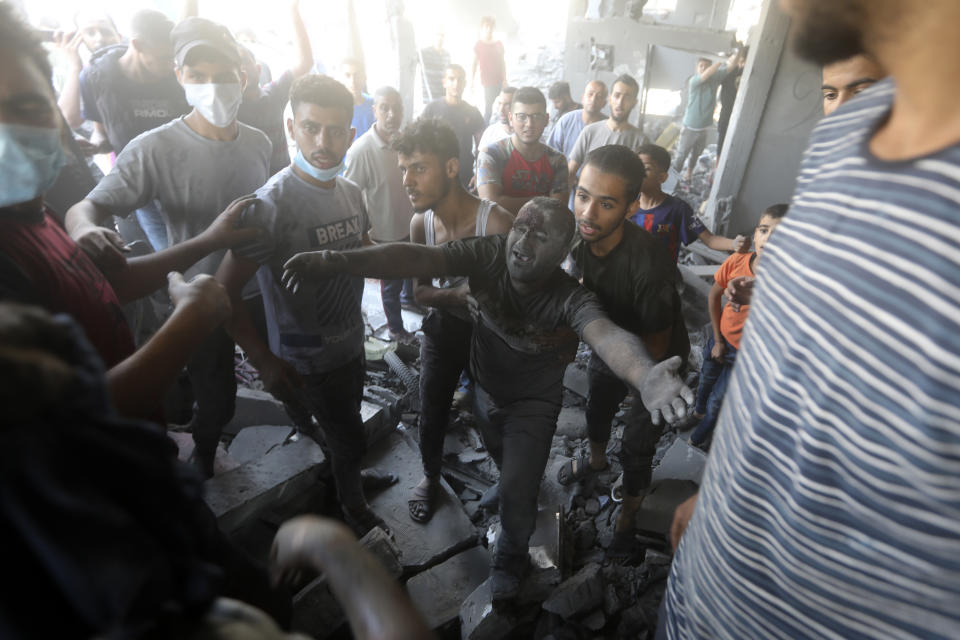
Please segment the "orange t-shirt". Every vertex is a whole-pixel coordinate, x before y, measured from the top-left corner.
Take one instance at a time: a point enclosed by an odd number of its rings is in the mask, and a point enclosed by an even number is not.
[[[737,253],[726,259],[716,272],[714,277],[715,281],[722,289],[726,289],[730,281],[734,278],[742,276],[755,276],[751,266],[751,261],[756,254],[752,252],[747,254]],[[741,336],[749,311],[749,305],[741,305],[740,311],[734,311],[728,303],[722,310],[720,326],[721,334],[732,346],[739,350]]]

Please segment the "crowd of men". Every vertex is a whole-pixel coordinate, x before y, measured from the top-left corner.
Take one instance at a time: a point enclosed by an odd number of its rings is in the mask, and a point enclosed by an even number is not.
[[[213,476],[216,447],[235,410],[234,352],[238,345],[299,428],[321,426],[344,523],[308,517],[285,523],[273,544],[273,578],[308,567],[325,572],[358,637],[429,637],[429,631],[397,586],[353,538],[386,523],[367,503],[360,469],[366,446],[360,411],[365,376],[362,277],[379,278],[391,338],[414,343],[400,313],[404,305],[427,307],[420,340],[420,447],[425,475],[408,500],[411,520],[426,523],[438,505],[443,442],[454,393],[465,371],[472,382],[472,413],[500,474],[496,499],[502,530],[495,543],[489,585],[495,607],[513,602],[525,582],[540,490],[562,401],[563,373],[582,341],[589,345],[588,450],[561,465],[557,481],[573,485],[606,468],[614,415],[632,392],[619,452],[625,494],[607,556],[629,555],[637,512],[649,490],[655,446],[666,424],[697,419],[690,442],[711,452],[701,491],[678,508],[671,532],[676,553],[658,625],[661,637],[956,637],[960,630],[960,409],[960,286],[957,233],[960,183],[960,120],[955,113],[958,46],[951,34],[960,10],[951,0],[784,0],[799,53],[823,65],[824,120],[813,134],[790,206],[770,203],[750,238],[714,236],[682,200],[662,191],[669,171],[697,163],[722,81],[743,69],[743,50],[724,63],[703,59],[693,77],[676,158],[629,122],[640,88],[630,75],[587,83],[579,106],[563,82],[548,92],[558,115],[548,136],[547,96],[535,87],[509,87],[493,20],[485,18],[471,77],[480,69],[487,117],[462,99],[468,74],[433,48],[432,59],[444,61],[442,95],[411,119],[398,89],[384,86],[368,96],[362,61],[345,59],[336,78],[314,73],[310,40],[295,1],[291,6],[296,63],[274,80],[225,26],[192,14],[175,24],[158,11],[138,11],[125,40],[109,18],[90,15],[59,43],[70,64],[58,95],[39,35],[0,1],[0,359],[6,371],[0,532],[18,588],[0,609],[3,637],[187,637],[200,625],[245,625],[262,638],[289,624],[290,595],[224,537],[202,499],[202,478]],[[683,382],[690,346],[677,287],[678,245],[699,241],[733,253],[719,269],[708,301],[712,330],[696,395]],[[185,369],[193,391],[193,465],[182,465],[165,431],[164,395]],[[138,346],[121,305],[166,289],[170,308],[164,322]],[[85,154],[112,152],[107,175],[94,175]],[[133,258],[128,248],[142,236],[154,250]]]

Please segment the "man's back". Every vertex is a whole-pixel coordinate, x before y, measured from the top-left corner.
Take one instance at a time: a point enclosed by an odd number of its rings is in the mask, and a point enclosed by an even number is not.
[[[710,633],[724,637],[957,637],[960,632],[960,534],[956,533],[960,510],[960,415],[956,409],[960,385],[960,248],[957,234],[960,187],[960,144],[910,162],[877,161],[867,149],[870,136],[890,113],[893,83],[884,81],[823,121],[812,135],[789,214],[766,249],[761,276],[694,516],[683,538],[673,568],[666,604],[671,638]]]

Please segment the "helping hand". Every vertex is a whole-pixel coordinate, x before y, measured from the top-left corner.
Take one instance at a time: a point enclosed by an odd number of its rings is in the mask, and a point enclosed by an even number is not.
[[[127,262],[124,253],[129,251],[124,242],[123,238],[114,230],[102,227],[92,227],[74,239],[77,244],[105,274],[115,273],[126,268]]]
[[[333,520],[305,514],[285,522],[278,531],[274,539],[270,553],[269,568],[271,580],[274,585],[284,582],[293,582],[300,571],[311,567],[311,562],[315,560],[312,553],[318,548],[329,548],[342,541],[355,541],[354,536],[347,527]]]
[[[317,280],[332,277],[341,272],[342,266],[346,264],[346,258],[335,251],[323,250],[325,251],[297,253],[284,264],[284,272],[282,276],[282,285],[294,294],[298,292],[301,282],[308,280]]]
[[[741,306],[750,304],[756,278],[749,276],[739,276],[730,280],[724,294],[728,298],[731,308],[735,311],[740,311]]]
[[[286,402],[296,402],[296,389],[304,387],[304,382],[300,375],[291,364],[271,353],[264,362],[254,362],[259,373],[265,389],[279,400]]]
[[[749,253],[751,246],[751,239],[749,236],[741,235],[737,235],[733,241],[733,248],[735,252],[740,253]]]
[[[242,213],[248,208],[259,202],[255,195],[251,194],[236,199],[199,235],[211,246],[211,251],[228,248],[253,242],[263,235],[263,230],[253,227],[240,227]]]
[[[168,275],[168,293],[175,309],[183,308],[188,306],[193,307],[217,325],[227,320],[232,313],[232,309],[229,297],[224,287],[212,276],[203,274],[195,276],[189,282],[185,281],[180,273],[171,271]]]
[[[668,424],[672,424],[684,418],[687,414],[688,408],[693,406],[695,400],[693,392],[687,387],[677,374],[682,364],[681,356],[674,356],[654,366],[647,374],[639,391],[643,403],[650,413],[653,424],[660,424],[661,416]]]

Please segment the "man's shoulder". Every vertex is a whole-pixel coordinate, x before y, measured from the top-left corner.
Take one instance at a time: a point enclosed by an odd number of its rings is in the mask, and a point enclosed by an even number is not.
[[[624,223],[624,230],[621,255],[626,256],[631,270],[638,274],[649,274],[663,271],[668,272],[672,275],[675,270],[675,263],[664,244],[643,228],[629,220]]]
[[[139,134],[126,145],[120,155],[133,151],[146,152],[158,148],[162,150],[169,150],[170,145],[178,146],[182,145],[185,139],[189,140],[193,138],[182,118],[177,118],[169,122]]]
[[[128,45],[122,44],[107,47],[95,53],[83,70],[82,75],[85,81],[89,82],[95,85],[115,79],[121,72],[118,62],[119,58],[126,52]]]
[[[263,131],[238,121],[237,123],[239,128],[238,135],[240,141],[245,144],[255,149],[258,148],[262,150],[266,150],[268,154],[272,153],[272,144],[267,136]]]
[[[569,126],[571,121],[578,119],[582,119],[582,115],[583,109],[582,108],[578,109],[575,109],[564,114],[558,119],[557,123],[557,127]]]

